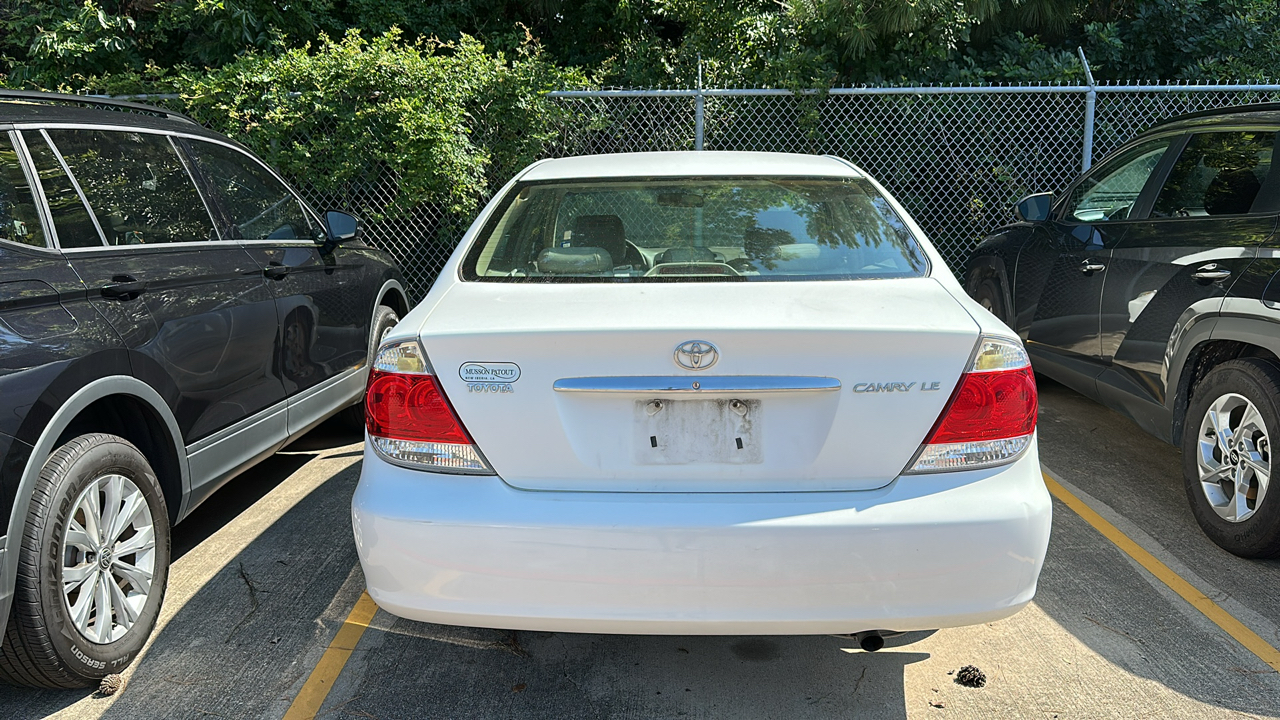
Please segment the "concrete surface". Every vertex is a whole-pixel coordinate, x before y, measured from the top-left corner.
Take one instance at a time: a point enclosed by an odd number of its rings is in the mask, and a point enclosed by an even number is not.
[[[1141,568],[1063,504],[1056,503],[1053,537],[1036,601],[1018,615],[997,623],[915,636],[875,654],[862,653],[850,639],[831,637],[641,637],[509,632],[418,624],[379,611],[330,692],[321,718],[749,718],[902,717],[1139,718],[1280,717],[1280,676]],[[358,439],[325,426],[232,483],[174,531],[176,559],[161,624],[121,695],[100,699],[88,691],[37,691],[0,686],[2,717],[131,718],[282,717],[363,588],[350,531],[348,505],[360,468]],[[1187,508],[1177,450],[1142,433],[1132,423],[1058,385],[1042,384],[1041,449],[1043,464],[1071,491],[1274,646],[1280,643],[1280,561],[1242,561],[1218,549],[1200,533]],[[984,689],[961,688],[950,674],[966,663],[979,666],[989,678]]]

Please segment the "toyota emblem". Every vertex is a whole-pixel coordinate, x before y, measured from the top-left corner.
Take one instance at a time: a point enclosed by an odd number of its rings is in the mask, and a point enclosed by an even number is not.
[[[694,371],[708,369],[717,363],[719,355],[718,350],[715,345],[706,341],[692,340],[680,344],[675,348],[674,359],[676,364],[685,369]]]

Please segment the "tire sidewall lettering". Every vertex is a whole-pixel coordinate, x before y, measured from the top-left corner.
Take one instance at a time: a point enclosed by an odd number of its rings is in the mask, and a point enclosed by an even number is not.
[[[53,470],[61,474],[51,492],[54,499],[37,538],[39,544],[38,599],[50,645],[70,672],[95,681],[110,672],[117,672],[127,666],[140,652],[157,620],[167,583],[169,534],[167,524],[167,515],[155,476],[140,454],[135,459],[132,446],[110,442],[83,449],[74,454],[71,462]],[[107,644],[97,644],[82,636],[74,626],[62,592],[61,576],[63,560],[62,540],[75,509],[74,503],[85,489],[98,478],[113,473],[128,477],[143,493],[153,517],[158,551],[152,593],[143,607],[139,621],[120,639]]]

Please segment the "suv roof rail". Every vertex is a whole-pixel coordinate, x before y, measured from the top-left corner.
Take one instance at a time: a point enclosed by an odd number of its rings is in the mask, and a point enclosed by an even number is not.
[[[26,90],[0,89],[0,102],[17,101],[76,104],[105,109],[113,109],[144,113],[175,119],[197,124],[195,120],[184,114],[159,107],[136,102],[115,99],[107,96],[82,95]]]
[[[1268,102],[1264,103],[1241,104],[1192,112],[1178,115],[1153,124],[1148,129],[1152,129],[1176,122],[1200,118],[1218,116],[1244,112],[1271,112],[1280,111],[1280,102]]]

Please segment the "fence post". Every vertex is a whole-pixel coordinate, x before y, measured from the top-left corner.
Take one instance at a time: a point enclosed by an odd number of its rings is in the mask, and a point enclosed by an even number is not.
[[[703,80],[702,75],[702,60],[699,52],[698,59],[697,91],[695,97],[695,150],[700,151],[704,149],[704,133],[705,129],[704,108]]]
[[[700,151],[704,149],[704,94],[699,90],[695,97],[695,150]]]
[[[1088,87],[1086,94],[1086,99],[1083,136],[1082,165],[1082,171],[1088,171],[1092,164],[1093,145],[1095,129],[1095,119],[1097,92],[1095,82],[1082,47],[1078,47],[1078,52],[1085,74]]]

